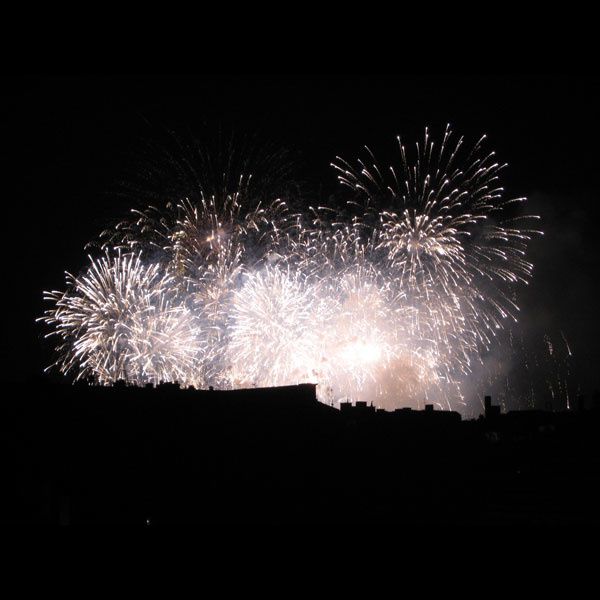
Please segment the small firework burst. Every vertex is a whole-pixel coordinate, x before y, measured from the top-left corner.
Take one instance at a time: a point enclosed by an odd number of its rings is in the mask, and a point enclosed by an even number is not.
[[[58,367],[64,374],[76,370],[76,379],[89,378],[101,384],[108,384],[123,380],[138,385],[163,381],[176,381],[191,385],[202,385],[202,358],[208,350],[203,342],[202,331],[194,314],[173,295],[171,287],[173,281],[160,264],[144,266],[139,255],[107,252],[98,260],[93,260],[85,273],[78,277],[67,274],[68,291],[64,292],[55,291],[46,294],[46,298],[54,303],[54,307],[46,312],[44,320],[55,328],[51,335],[60,337]]]

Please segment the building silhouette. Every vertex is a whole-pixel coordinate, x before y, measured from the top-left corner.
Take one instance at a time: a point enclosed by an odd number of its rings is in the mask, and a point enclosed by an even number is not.
[[[592,406],[582,412],[512,411],[503,415],[489,396],[484,399],[484,416],[464,421],[459,413],[437,410],[430,404],[423,410],[382,411],[367,402],[342,403],[339,410],[317,401],[315,385],[230,391],[181,389],[172,383],[138,388],[121,384],[110,387],[41,384],[28,389],[7,388],[1,408],[3,478],[2,519],[6,522],[40,522],[60,524],[122,522],[153,525],[168,522],[340,522],[373,521],[417,524],[442,523],[476,524],[528,522],[553,523],[599,523],[600,496],[600,411]]]

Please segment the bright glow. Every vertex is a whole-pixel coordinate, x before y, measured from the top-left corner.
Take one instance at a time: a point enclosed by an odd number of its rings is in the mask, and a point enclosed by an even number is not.
[[[496,162],[494,153],[483,151],[483,138],[469,148],[447,128],[439,145],[430,138],[428,130],[412,155],[399,139],[399,164],[387,167],[378,164],[371,150],[354,163],[337,158],[333,164],[347,197],[346,205],[293,210],[281,199],[266,203],[251,196],[247,178],[239,178],[239,189],[168,204],[164,209],[148,208],[104,235],[106,253],[78,277],[68,276],[68,291],[46,294],[53,305],[44,318],[60,339],[58,368],[106,384],[122,377],[136,384],[164,379],[196,386],[232,387],[281,385],[309,381],[318,382],[321,400],[368,399],[387,407],[433,402],[451,408],[464,401],[461,382],[480,360],[480,353],[492,347],[504,322],[515,320],[517,287],[530,279],[533,266],[526,259],[528,242],[535,231],[523,226],[537,217],[523,215],[518,208],[525,198],[505,199],[498,178],[505,165]]]
[[[357,341],[347,345],[340,351],[340,358],[351,368],[358,368],[365,364],[371,365],[377,363],[382,357],[382,352],[380,347],[375,344],[361,341]]]

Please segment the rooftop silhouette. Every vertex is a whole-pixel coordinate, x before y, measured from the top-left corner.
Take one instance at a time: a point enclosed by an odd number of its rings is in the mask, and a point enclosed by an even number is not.
[[[181,389],[172,384],[141,388],[119,385],[104,387],[41,384],[27,389],[20,387],[8,388],[2,406],[3,469],[5,486],[2,515],[5,522],[42,522],[59,524],[122,522],[152,525],[165,522],[350,522],[357,521],[398,522],[410,524],[538,522],[542,523],[599,522],[600,476],[596,467],[600,454],[600,411],[580,401],[572,412],[522,411],[503,413],[486,397],[484,414],[477,420],[463,420],[460,414],[425,406],[424,410],[400,409],[388,413],[365,402],[343,403],[339,410],[317,401],[315,385],[229,391]]]

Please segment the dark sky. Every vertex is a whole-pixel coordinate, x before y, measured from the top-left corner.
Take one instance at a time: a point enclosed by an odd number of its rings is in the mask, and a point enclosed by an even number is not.
[[[411,139],[421,135],[425,124],[438,134],[448,122],[473,141],[484,132],[501,160],[510,163],[503,181],[510,195],[528,195],[533,210],[542,215],[546,235],[531,246],[536,268],[534,280],[521,301],[528,329],[562,331],[574,349],[577,375],[585,392],[600,387],[598,337],[600,333],[596,314],[599,249],[597,224],[600,218],[598,162],[600,78],[526,75],[482,78],[444,75],[410,76],[395,74],[368,78],[353,75],[283,78],[260,76],[212,76],[27,77],[2,79],[0,123],[3,145],[4,236],[5,240],[4,376],[10,380],[25,380],[37,376],[48,359],[43,350],[42,329],[33,320],[42,313],[41,290],[62,288],[64,269],[77,272],[86,262],[84,245],[109,222],[130,208],[118,191],[146,143],[160,140],[165,131],[191,135],[220,126],[291,151],[300,176],[325,195],[335,189],[335,177],[328,165],[336,154],[354,158],[365,143],[385,159],[397,133]]]

